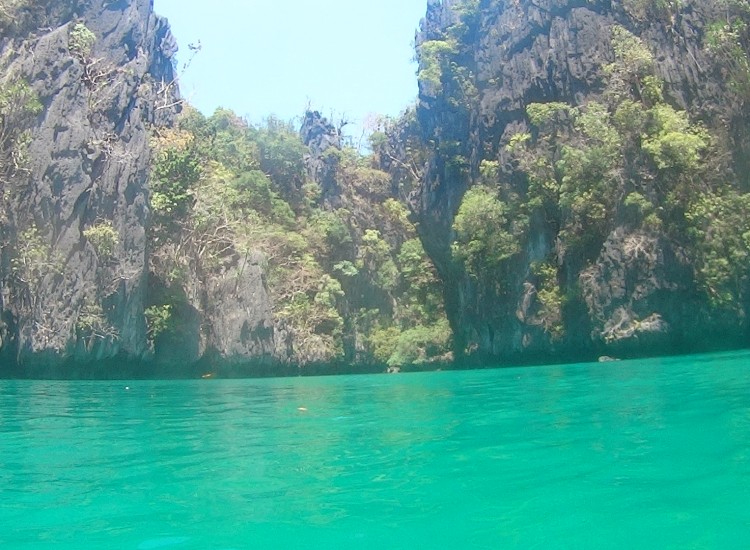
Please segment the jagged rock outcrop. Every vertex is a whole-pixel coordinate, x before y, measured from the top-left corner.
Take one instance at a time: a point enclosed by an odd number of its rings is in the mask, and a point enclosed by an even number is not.
[[[736,77],[746,64],[748,32],[730,23],[750,14],[750,4],[736,2],[719,14],[719,1],[575,0],[431,0],[417,39],[420,91],[418,106],[374,136],[372,157],[362,158],[342,147],[341,131],[315,112],[306,113],[299,136],[279,126],[253,129],[230,111],[187,117],[185,127],[174,125],[181,107],[173,63],[176,45],[165,20],[153,14],[150,0],[17,2],[0,13],[0,95],[18,102],[0,102],[0,373],[77,375],[64,369],[82,365],[97,376],[103,364],[133,362],[136,374],[204,375],[302,372],[304,365],[356,363],[367,368],[397,368],[466,358],[517,361],[578,359],[706,349],[714,344],[747,345],[750,270],[736,268],[750,256],[750,194],[750,69]],[[457,215],[471,190],[475,217]],[[398,200],[409,194],[412,218]],[[446,310],[455,340],[450,354]],[[541,105],[534,123],[529,105]]]
[[[473,278],[455,258],[450,247],[457,236],[452,225],[466,190],[480,181],[483,160],[498,163],[500,194],[508,202],[527,195],[529,182],[509,144],[516,135],[536,139],[538,130],[530,124],[525,109],[532,103],[560,102],[579,107],[604,96],[608,78],[607,66],[617,60],[613,47],[613,28],[618,25],[641,39],[655,59],[653,72],[663,83],[664,102],[688,113],[712,132],[734,160],[723,169],[737,190],[747,189],[748,113],[746,105],[728,82],[726,63],[709,50],[706,37],[711,24],[725,17],[714,2],[663,3],[626,1],[548,0],[496,0],[486,1],[447,0],[430,2],[418,36],[420,95],[417,110],[425,146],[431,151],[425,177],[410,198],[425,247],[441,273],[457,352],[514,361],[580,359],[607,353],[641,354],[705,349],[713,345],[740,345],[748,341],[743,304],[732,313],[718,311],[698,289],[695,260],[682,237],[663,227],[646,230],[636,225],[619,195],[600,242],[588,245],[594,253],[567,252],[560,225],[538,210],[530,213],[519,252],[503,264],[490,283]],[[563,337],[553,336],[540,320],[540,277],[532,271],[544,261],[553,261],[561,294]],[[630,171],[626,187],[647,188],[653,176]]]
[[[84,362],[117,357],[140,361],[149,355],[144,314],[147,267],[146,230],[149,214],[148,207],[149,127],[168,124],[174,115],[178,94],[172,60],[177,48],[166,20],[154,14],[151,0],[124,2],[68,2],[35,2],[29,7],[20,7],[0,44],[4,83],[20,78],[31,85],[43,108],[32,125],[27,176],[17,178],[11,191],[6,190],[7,221],[3,229],[2,308],[6,336],[1,347],[4,367],[17,361],[31,369],[35,363],[51,367],[73,360]],[[99,234],[87,232],[98,227]]]
[[[234,255],[225,259],[224,268],[212,273],[191,273],[182,287],[177,292],[183,293],[170,313],[171,329],[157,337],[155,366],[160,369],[182,375],[190,375],[192,367],[211,369],[237,367],[236,373],[241,374],[243,365],[254,367],[285,364],[291,359],[287,334],[283,326],[275,322],[270,294],[265,280],[265,261],[262,253],[250,252],[244,256]],[[152,278],[148,299],[158,304],[176,290],[162,286],[157,278]]]
[[[309,148],[310,152],[305,158],[305,162],[310,180],[318,182],[321,187],[321,201],[332,208],[340,205],[341,188],[337,180],[336,173],[338,158],[334,155],[326,155],[326,152],[337,151],[341,149],[341,136],[339,131],[317,111],[308,110],[304,116],[300,131],[300,135],[304,144]]]

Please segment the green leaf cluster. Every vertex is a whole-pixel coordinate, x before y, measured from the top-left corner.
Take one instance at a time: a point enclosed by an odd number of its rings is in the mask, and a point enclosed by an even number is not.
[[[623,0],[623,6],[626,12],[632,17],[640,21],[645,21],[652,18],[664,21],[670,21],[672,17],[680,11],[683,6],[683,0]]]
[[[706,36],[706,46],[709,52],[718,59],[727,77],[731,89],[744,101],[750,100],[750,60],[747,53],[750,48],[750,29],[747,22],[750,11],[750,5],[746,2],[739,1],[727,5],[726,18],[715,22],[709,27]]]
[[[710,139],[706,130],[699,125],[691,124],[687,113],[683,111],[678,111],[666,104],[655,105],[649,112],[650,118],[649,133],[642,142],[642,147],[652,158],[659,170],[674,169],[684,172],[697,169],[703,156],[710,144]]]
[[[442,89],[443,73],[449,65],[450,57],[456,55],[458,52],[456,40],[432,40],[426,41],[419,46],[418,51],[419,70],[417,75],[419,80],[429,84],[438,94]]]
[[[445,358],[450,345],[452,334],[447,320],[442,319],[433,325],[418,325],[404,330],[400,330],[393,326],[377,329],[371,333],[370,339],[376,359],[390,366],[421,365]]]
[[[100,258],[106,258],[111,257],[114,253],[116,248],[119,243],[119,235],[117,231],[113,226],[111,222],[101,221],[96,224],[88,228],[83,231],[83,236],[89,241]]]
[[[160,305],[154,305],[145,309],[144,313],[147,325],[147,335],[152,346],[153,346],[158,337],[171,329],[174,323],[173,314],[173,306],[170,304],[164,304]]]
[[[108,320],[100,304],[87,300],[83,305],[79,311],[76,323],[76,329],[79,337],[84,343],[89,350],[96,340],[116,340],[119,336],[119,332]]]
[[[560,117],[570,114],[573,109],[570,105],[560,102],[549,102],[547,103],[532,103],[527,106],[526,112],[531,124],[540,128],[552,122],[559,121]]]
[[[28,164],[27,151],[31,136],[27,129],[35,117],[42,112],[43,107],[37,95],[24,79],[12,78],[0,85],[0,199],[3,198],[7,187],[11,185],[16,178],[26,172]],[[3,203],[0,207],[5,208]]]
[[[750,274],[750,194],[743,194],[733,190],[726,190],[720,193],[714,192],[702,196],[692,204],[686,215],[689,225],[689,234],[697,261],[697,273],[699,282],[715,306],[726,308],[740,308],[747,295],[748,278]]]
[[[95,34],[82,22],[78,22],[72,26],[69,32],[68,49],[72,55],[82,60],[88,59],[91,55],[97,39]]]
[[[58,275],[63,271],[63,260],[53,249],[36,225],[33,224],[19,234],[15,253],[11,261],[12,272],[17,280],[24,284],[31,300],[32,304],[37,304],[38,292],[41,283],[48,277]]]
[[[399,273],[393,258],[393,252],[390,245],[381,235],[380,231],[373,229],[367,229],[363,235],[356,266],[359,271],[365,273],[374,285],[387,291],[392,291],[397,285]]]
[[[150,206],[160,221],[167,221],[171,218],[184,216],[188,211],[192,202],[191,189],[198,183],[202,174],[200,154],[193,145],[192,137],[184,132],[176,131],[167,131],[155,141],[154,152],[151,167],[150,185],[151,195]]]
[[[540,308],[535,320],[550,336],[553,341],[559,340],[564,336],[565,330],[562,311],[564,302],[564,295],[558,281],[558,267],[550,261],[532,264],[531,271],[537,280],[536,291],[536,297]]]
[[[452,334],[444,311],[442,289],[434,266],[427,256],[419,239],[413,238],[404,241],[397,251],[385,243],[378,233],[371,231],[368,235],[369,247],[378,248],[381,261],[379,272],[380,276],[386,278],[389,291],[394,303],[393,316],[385,316],[381,310],[362,310],[356,322],[360,332],[364,337],[364,345],[369,354],[378,362],[394,367],[423,364],[446,359],[451,354]]]
[[[490,279],[497,276],[497,271],[502,263],[520,251],[519,235],[513,230],[507,204],[500,200],[494,190],[485,186],[476,186],[466,191],[453,224],[455,239],[451,248],[454,259],[462,263],[469,274],[476,279]]]

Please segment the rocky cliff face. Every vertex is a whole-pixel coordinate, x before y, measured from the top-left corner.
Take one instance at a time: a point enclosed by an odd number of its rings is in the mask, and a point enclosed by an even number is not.
[[[253,367],[244,373],[263,367],[288,363],[290,354],[286,347],[286,330],[274,322],[271,297],[266,282],[265,258],[256,250],[241,254],[233,250],[222,257],[220,267],[208,270],[201,263],[198,243],[186,241],[182,252],[187,260],[181,283],[165,284],[164,267],[157,258],[166,251],[162,247],[150,260],[151,269],[147,294],[147,305],[171,303],[168,318],[169,329],[155,336],[148,335],[156,352],[152,362],[155,369],[167,375],[186,376],[201,374],[221,366],[224,370],[238,368],[235,374],[242,374],[242,365]]]
[[[341,149],[341,137],[338,131],[331,123],[327,121],[316,111],[309,111],[305,114],[300,131],[302,142],[309,148],[310,152],[305,158],[305,162],[310,180],[319,182],[321,189],[321,198],[324,204],[328,207],[340,206],[341,189],[336,176],[336,157],[325,156],[326,151]]]
[[[180,104],[173,64],[176,47],[166,21],[154,15],[150,1],[41,1],[0,4],[0,353],[0,373],[77,375],[80,364],[87,374],[104,375],[106,364],[133,363],[136,374],[297,374],[302,365],[357,365],[374,370],[471,358],[513,361],[560,360],[706,349],[714,345],[744,345],[748,340],[750,229],[750,69],[747,65],[749,4],[743,1],[563,0],[430,0],[418,37],[419,105],[372,136],[374,156],[364,157],[342,147],[339,132],[316,113],[307,113],[300,134],[276,120],[256,129],[226,109],[207,118]],[[414,220],[399,200],[408,195]]]
[[[617,110],[612,81],[631,58],[614,44],[617,31],[644,45],[653,63],[648,66],[661,90],[660,100],[671,109],[684,110],[692,121],[706,129],[713,143],[734,161],[715,169],[736,193],[747,189],[747,102],[728,81],[731,62],[717,55],[711,29],[732,27],[718,2],[679,2],[555,0],[509,1],[431,1],[417,37],[420,93],[418,111],[424,146],[431,152],[425,177],[412,196],[412,207],[421,223],[423,242],[441,272],[458,352],[517,361],[594,357],[598,354],[639,354],[704,349],[714,344],[740,345],[747,342],[744,290],[737,292],[732,306],[716,309],[701,285],[697,255],[675,221],[701,201],[688,198],[673,219],[661,213],[677,200],[660,195],[659,186],[675,185],[680,177],[638,146],[618,160],[601,170],[619,173],[619,181],[603,192],[612,198],[600,226],[584,220],[579,228],[596,238],[584,245],[572,243],[572,218],[594,199],[582,192],[580,203],[567,202],[565,194],[574,185],[571,140],[564,143],[558,133],[586,132],[580,118],[559,119],[555,130],[530,123],[529,105],[563,103],[578,113],[590,112],[592,102],[604,103],[612,114]],[[475,277],[455,257],[456,215],[467,190],[476,185],[490,185],[510,211],[519,203],[519,250],[496,266],[493,276]],[[518,154],[526,140],[533,144],[539,163],[545,146],[549,167],[547,183],[557,193],[554,209],[536,208],[530,199],[540,168]],[[635,190],[654,203],[659,221],[648,227],[635,221],[624,200]],[[621,92],[620,101],[633,94],[644,112],[654,105],[635,85]],[[696,175],[686,189],[708,193],[710,175]],[[604,135],[593,132],[576,144],[583,150]],[[549,287],[556,287],[557,312],[550,314]],[[539,265],[551,265],[553,270],[545,286]],[[736,35],[732,47],[741,49],[747,45]],[[579,182],[587,176],[581,169],[577,176]]]
[[[33,370],[34,365],[59,366],[73,359],[81,363],[118,357],[139,361],[149,354],[144,316],[147,267],[146,230],[149,215],[148,206],[149,127],[168,124],[174,115],[177,92],[172,60],[177,48],[165,20],[153,14],[150,0],[77,2],[72,1],[21,3],[5,28],[0,48],[5,86],[18,80],[30,84],[42,107],[31,123],[27,165],[4,190],[3,259],[1,270],[3,323],[2,362],[5,368],[18,362]]]

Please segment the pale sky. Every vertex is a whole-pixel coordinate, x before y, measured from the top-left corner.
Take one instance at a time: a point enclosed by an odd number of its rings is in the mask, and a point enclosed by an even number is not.
[[[219,106],[230,108],[253,122],[258,122],[271,113],[285,120],[301,116],[308,105],[328,115],[345,116],[358,124],[371,114],[397,115],[416,99],[417,91],[413,46],[414,34],[426,10],[426,0],[154,0],[155,11],[167,17],[180,46],[178,57],[180,71],[191,54],[188,45],[200,42],[202,48],[180,78],[183,96],[204,113],[210,115]]]

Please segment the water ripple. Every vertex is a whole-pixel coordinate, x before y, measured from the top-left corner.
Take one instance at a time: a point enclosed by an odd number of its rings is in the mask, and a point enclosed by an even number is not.
[[[745,504],[750,496],[750,354],[737,354],[588,365],[378,377],[350,377],[251,381],[143,382],[0,382],[0,547],[17,549],[172,548],[277,548],[300,547],[412,548],[416,547],[547,548],[568,540],[574,547],[749,547],[750,541]]]

